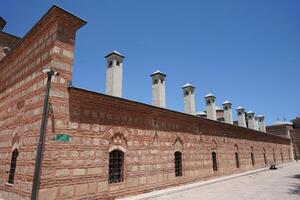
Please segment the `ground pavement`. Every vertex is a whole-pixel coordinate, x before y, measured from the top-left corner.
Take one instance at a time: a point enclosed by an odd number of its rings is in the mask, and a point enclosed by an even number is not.
[[[300,163],[285,166],[276,170],[272,170],[264,171],[246,176],[244,176],[225,181],[188,190],[183,191],[178,193],[169,194],[166,196],[157,197],[150,199],[153,200],[213,200],[300,200]]]

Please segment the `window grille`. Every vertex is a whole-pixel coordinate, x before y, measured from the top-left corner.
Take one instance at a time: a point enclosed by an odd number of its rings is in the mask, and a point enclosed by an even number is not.
[[[212,159],[213,167],[213,171],[217,171],[218,170],[217,163],[217,157],[216,152],[212,152]]]
[[[15,149],[12,154],[10,169],[9,174],[9,178],[8,183],[13,184],[14,184],[14,180],[16,169],[17,159],[18,155],[18,151],[19,150]]]
[[[114,183],[123,182],[123,175],[124,158],[124,154],[122,151],[118,150],[114,150],[109,153],[109,183]]]
[[[175,170],[175,176],[182,176],[182,156],[181,152],[177,151],[174,153]]]

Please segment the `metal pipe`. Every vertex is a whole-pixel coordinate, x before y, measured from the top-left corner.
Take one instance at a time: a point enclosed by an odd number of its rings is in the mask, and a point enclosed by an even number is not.
[[[47,79],[45,95],[42,117],[41,126],[39,136],[39,140],[37,146],[37,150],[35,164],[35,168],[33,180],[32,191],[31,196],[31,200],[37,200],[38,190],[39,192],[40,178],[41,167],[42,161],[43,149],[45,137],[45,132],[47,124],[47,116],[49,103],[49,96],[51,84],[51,80],[52,76],[57,74],[58,73],[53,70],[48,68],[48,69],[42,71],[47,74]]]

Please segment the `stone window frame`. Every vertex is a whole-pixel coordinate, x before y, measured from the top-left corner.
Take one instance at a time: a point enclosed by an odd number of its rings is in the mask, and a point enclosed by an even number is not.
[[[174,154],[174,163],[175,177],[182,177],[183,175],[182,159],[182,152],[180,151],[175,151]]]
[[[107,176],[107,180],[109,185],[118,184],[124,184],[126,181],[127,173],[126,175],[127,167],[127,156],[128,152],[127,147],[127,140],[125,136],[125,135],[120,132],[117,132],[111,131],[115,133],[113,133],[111,134],[108,151],[108,157]],[[110,169],[109,168],[109,163],[110,153],[115,150],[119,150],[119,151],[123,152],[123,156],[122,175],[122,181],[118,182],[110,182],[110,178],[109,173]]]
[[[174,160],[173,165],[174,163],[174,172],[175,178],[183,177],[184,175],[184,154],[183,152],[184,144],[183,140],[179,137],[177,137],[174,143],[174,153],[173,151]],[[176,152],[180,152],[181,156],[181,176],[176,176],[176,172],[175,159],[175,154]]]
[[[15,178],[17,166],[17,160],[19,156],[19,150],[18,148],[14,148],[11,155],[11,159],[10,166],[9,170],[8,181],[7,183],[13,185],[15,181]]]
[[[272,148],[273,157],[273,161],[275,165],[276,163],[276,156],[274,148]]]
[[[284,163],[284,159],[282,149],[280,149],[281,160],[283,164]]]
[[[234,145],[235,149],[235,154],[236,168],[239,169],[241,168],[240,158],[239,153],[239,149],[237,144]]]
[[[212,141],[211,157],[212,164],[212,168],[213,172],[217,172],[219,169],[218,158],[217,147],[217,143],[214,138]]]
[[[263,146],[263,157],[265,165],[267,165],[268,161],[267,163],[267,157],[265,148]]]
[[[108,180],[109,184],[121,183],[124,182],[124,168],[125,152],[121,150],[118,148],[111,150],[109,153],[108,177]],[[111,170],[111,165],[120,165],[119,170],[120,170],[119,175],[120,176],[116,178],[115,176],[117,176],[115,172],[116,170],[114,166],[114,170]],[[111,156],[122,156],[119,158],[111,158]],[[111,172],[114,171],[112,175],[114,176],[112,178],[111,176]],[[116,154],[115,153],[120,155],[113,155],[111,154]],[[112,160],[115,162],[111,163],[111,161]],[[118,161],[116,164],[116,160]],[[120,162],[122,163],[117,163]]]
[[[252,166],[255,166],[256,162],[255,164],[255,157],[253,147],[254,146],[250,146],[251,153],[250,154],[251,158],[251,162]]]

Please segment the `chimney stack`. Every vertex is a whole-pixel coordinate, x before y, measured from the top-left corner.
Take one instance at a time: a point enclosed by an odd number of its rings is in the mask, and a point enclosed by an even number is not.
[[[205,96],[206,106],[207,117],[208,119],[217,120],[216,113],[215,97],[216,98],[212,93],[210,93]]]
[[[232,107],[231,109],[232,104],[228,101],[226,100],[223,104],[224,115],[224,119],[225,123],[233,124],[232,111]]]
[[[257,129],[256,126],[255,113],[252,111],[248,111],[247,113],[248,127],[249,128],[255,130]]]
[[[264,121],[264,116],[262,115],[260,115],[255,118],[257,118],[258,130],[262,132],[266,132],[266,129]]]
[[[125,58],[123,55],[116,51],[113,51],[113,52],[109,54],[106,56],[104,57],[107,59],[106,78],[106,94],[119,97],[122,97],[122,89],[123,69],[123,59]]]
[[[188,83],[187,83],[181,88],[183,89],[184,103],[184,109],[185,113],[193,115],[195,114],[195,97],[194,90],[195,92],[195,87]]]
[[[151,75],[152,79],[152,105],[165,108],[166,106],[165,88],[165,81],[166,75],[161,72],[158,70]]]
[[[236,108],[238,119],[238,125],[242,127],[247,127],[246,125],[245,110],[243,107],[240,106]]]

